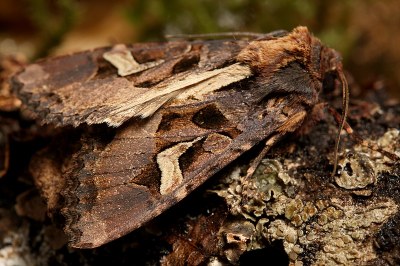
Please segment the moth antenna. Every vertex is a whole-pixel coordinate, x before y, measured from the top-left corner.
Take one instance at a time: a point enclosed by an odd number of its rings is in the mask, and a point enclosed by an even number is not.
[[[342,110],[340,123],[335,143],[334,160],[334,167],[331,175],[335,175],[336,173],[338,161],[338,153],[341,135],[341,131],[342,131],[346,123],[346,119],[348,115],[349,97],[349,93],[348,84],[342,68],[342,65],[339,63],[336,70],[342,85]]]
[[[165,38],[170,39],[189,39],[187,40],[196,39],[205,39],[226,38],[258,38],[265,35],[265,34],[250,32],[220,32],[222,33],[191,34],[171,34],[165,35]]]
[[[207,39],[228,38],[232,38],[234,39],[239,38],[260,39],[278,37],[285,35],[288,33],[286,30],[278,30],[268,33],[264,34],[266,33],[244,32],[223,32],[217,33],[195,34],[169,34],[165,35],[166,40],[167,39],[183,39],[187,40],[200,39]]]

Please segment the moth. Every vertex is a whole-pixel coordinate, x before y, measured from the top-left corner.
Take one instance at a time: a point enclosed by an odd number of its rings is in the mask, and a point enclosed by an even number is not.
[[[62,173],[66,183],[62,193],[66,200],[62,212],[67,219],[65,231],[69,236],[71,246],[78,248],[94,248],[120,237],[138,228],[181,200],[206,180],[235,160],[244,153],[256,147],[260,150],[248,172],[249,176],[270,147],[286,135],[299,129],[308,118],[315,106],[319,103],[324,79],[333,74],[341,82],[343,90],[343,105],[341,130],[347,113],[348,91],[339,53],[325,46],[304,27],[298,27],[290,32],[279,31],[251,36],[247,39],[187,40],[112,46],[44,60],[30,65],[13,78],[13,89],[26,106],[37,115],[39,121],[61,127],[102,124],[114,129],[112,138],[106,141],[100,141],[96,138],[83,138],[80,150],[73,155],[74,167]]]

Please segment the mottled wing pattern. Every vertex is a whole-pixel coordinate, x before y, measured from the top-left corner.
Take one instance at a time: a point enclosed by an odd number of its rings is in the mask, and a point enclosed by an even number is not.
[[[126,76],[121,76],[117,74],[118,69],[104,58],[104,54],[112,52],[112,48],[105,48],[49,59],[27,66],[24,71],[14,78],[14,88],[30,109],[39,114],[41,122],[62,125],[72,124],[76,126],[82,123],[92,124],[107,123],[113,126],[118,126],[133,116],[145,116],[140,111],[144,108],[155,109],[150,115],[163,104],[175,96],[186,88],[192,79],[199,84],[202,80],[202,74],[206,74],[206,80],[212,77],[208,72],[232,64],[237,54],[247,42],[219,41],[211,41],[209,42],[182,42],[135,44],[125,47],[125,52],[130,52],[139,66],[155,62],[155,66],[141,69],[137,72]],[[158,90],[157,98],[149,98],[149,95],[154,95]],[[245,74],[241,79],[246,78]],[[182,86],[177,88],[177,84]],[[135,108],[136,112],[131,112]]]
[[[83,248],[96,247],[119,237],[139,227],[180,200],[214,174],[259,143],[266,140],[269,146],[277,136],[293,131],[301,125],[306,113],[318,100],[318,93],[321,86],[319,58],[322,49],[319,41],[311,36],[306,28],[300,27],[289,34],[274,38],[271,34],[252,42],[240,40],[222,41],[175,42],[160,44],[137,44],[129,46],[114,46],[43,61],[29,66],[14,79],[14,88],[26,105],[38,115],[42,122],[63,125],[97,124],[104,123],[116,127],[113,138],[107,140],[91,135],[82,139],[82,148],[72,156],[72,164],[64,170],[67,186],[63,192],[66,202],[63,212],[67,219],[66,231],[71,237],[72,246]]]
[[[72,238],[72,245],[80,248],[95,247],[117,238],[135,229],[176,203],[211,176],[234,160],[240,155],[261,141],[270,137],[284,125],[288,118],[304,110],[302,106],[294,104],[290,114],[284,114],[283,110],[286,105],[292,103],[293,99],[285,98],[269,100],[256,105],[248,100],[257,98],[258,90],[254,88],[244,92],[240,90],[229,90],[215,93],[207,99],[197,104],[166,107],[147,120],[129,122],[118,130],[112,141],[104,145],[92,138],[87,138],[82,149],[76,156],[82,168],[74,169],[68,173],[68,179],[73,180],[66,192],[66,198],[70,199],[69,205],[63,210],[69,221],[67,232]]]

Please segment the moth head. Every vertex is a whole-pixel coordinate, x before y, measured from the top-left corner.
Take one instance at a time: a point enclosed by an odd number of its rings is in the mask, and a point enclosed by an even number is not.
[[[253,73],[266,80],[270,80],[277,76],[282,70],[294,63],[301,66],[301,71],[308,73],[313,85],[301,91],[304,103],[313,106],[318,102],[318,98],[324,79],[333,72],[337,74],[342,86],[343,102],[341,120],[338,135],[336,139],[334,171],[336,171],[337,159],[337,155],[340,139],[340,132],[344,127],[348,111],[349,93],[346,79],[343,70],[341,57],[339,53],[332,49],[324,46],[319,39],[313,36],[306,27],[301,26],[296,28],[291,32],[285,35],[264,39],[257,39],[249,43],[237,56],[237,61],[249,65]],[[295,91],[290,89],[286,88],[287,91]]]

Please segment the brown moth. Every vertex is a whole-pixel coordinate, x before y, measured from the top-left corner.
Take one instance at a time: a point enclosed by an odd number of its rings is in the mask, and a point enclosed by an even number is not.
[[[72,156],[73,167],[63,171],[63,178],[67,180],[63,193],[66,201],[62,211],[68,220],[64,230],[70,237],[72,247],[93,248],[113,240],[134,230],[178,202],[205,181],[254,146],[265,146],[249,170],[249,176],[270,147],[285,135],[298,129],[319,100],[324,77],[333,71],[342,82],[344,94],[343,123],[347,110],[348,94],[339,54],[332,49],[326,47],[304,27],[297,27],[291,32],[278,32],[256,35],[249,40],[228,39],[224,40],[182,41],[125,45],[118,45],[44,60],[28,66],[13,79],[13,88],[26,106],[34,112],[42,123],[51,123],[59,126],[104,123],[115,128],[113,138],[106,142],[88,137],[81,140],[81,149]]]

